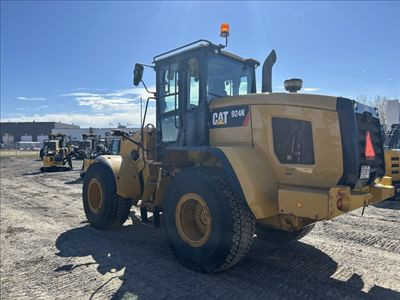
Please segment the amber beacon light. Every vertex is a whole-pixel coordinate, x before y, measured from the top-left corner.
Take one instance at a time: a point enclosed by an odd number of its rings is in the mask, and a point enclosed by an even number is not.
[[[230,37],[229,36],[229,24],[227,23],[222,23],[220,27],[220,36],[224,38]]]

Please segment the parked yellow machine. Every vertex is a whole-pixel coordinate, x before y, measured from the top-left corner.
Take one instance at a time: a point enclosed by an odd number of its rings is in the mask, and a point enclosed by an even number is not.
[[[99,135],[92,133],[86,133],[82,134],[82,140],[78,141],[77,147],[74,149],[75,155],[75,157],[79,159],[83,159],[89,155],[92,149],[96,146],[100,139]]]
[[[72,149],[67,140],[67,136],[63,134],[50,134],[48,141],[45,142],[45,146],[43,150],[43,155],[42,160],[43,164],[40,170],[43,172],[46,171],[52,171],[62,169],[67,169],[72,170],[72,163],[71,159]],[[68,168],[64,166],[68,163]]]
[[[386,175],[391,177],[395,188],[395,197],[398,199],[400,195],[400,124],[393,124],[387,134],[384,145],[386,168]]]
[[[393,182],[397,182],[400,181],[400,165],[399,167],[400,161],[400,149],[385,149],[385,153],[386,171],[387,176],[393,177],[392,178]]]
[[[376,203],[392,196],[394,192],[390,177],[384,177],[385,169],[383,146],[378,115],[375,109],[345,98],[297,93],[301,86],[301,79],[285,80],[285,86],[289,93],[272,93],[271,71],[277,57],[273,50],[263,64],[262,93],[256,93],[255,69],[260,63],[253,59],[245,59],[225,51],[223,45],[216,45],[204,39],[154,57],[153,61],[156,74],[156,92],[146,102],[145,117],[150,99],[156,99],[156,127],[143,121],[142,130],[131,136],[122,133],[120,155],[105,155],[97,157],[85,175],[83,189],[83,205],[87,219],[95,228],[106,229],[122,225],[126,221],[132,204],[140,207],[143,221],[147,221],[147,211],[153,212],[154,224],[158,225],[161,211],[164,225],[171,249],[179,261],[188,268],[203,272],[215,272],[225,270],[239,262],[249,250],[256,231],[259,237],[277,242],[296,240],[309,232],[315,222],[330,219],[355,209]],[[135,64],[134,85],[142,84],[143,65]],[[221,28],[221,35],[227,38],[228,28],[225,23]]]
[[[82,179],[90,165],[94,162],[95,158],[101,155],[118,155],[120,147],[120,139],[113,135],[109,137],[96,139],[96,143],[92,143],[93,147],[86,150],[88,150],[83,161],[82,168],[80,175]],[[120,130],[113,130],[113,133],[118,131]]]

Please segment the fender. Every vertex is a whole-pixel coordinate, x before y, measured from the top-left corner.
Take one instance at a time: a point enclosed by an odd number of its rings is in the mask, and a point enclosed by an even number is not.
[[[93,161],[96,163],[100,163],[107,166],[112,172],[114,176],[115,181],[118,195],[123,198],[129,198],[138,199],[142,192],[140,181],[140,177],[137,171],[136,166],[132,159],[128,158],[124,158],[118,155],[103,155],[98,157]]]
[[[279,214],[278,201],[278,187],[271,168],[262,156],[263,155],[250,145],[244,145],[231,147],[227,146],[209,147],[211,146],[189,147],[174,146],[166,148],[166,153],[162,162],[162,166],[175,166],[182,167],[196,163],[204,163],[217,160],[223,166],[232,187],[237,195],[242,198],[246,202],[256,218],[261,219]]]

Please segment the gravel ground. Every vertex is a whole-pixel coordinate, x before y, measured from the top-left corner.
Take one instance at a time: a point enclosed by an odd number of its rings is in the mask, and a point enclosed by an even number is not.
[[[361,209],[333,220],[319,223],[311,233],[300,241],[278,247],[256,239],[250,252],[242,262],[226,272],[212,275],[199,274],[184,268],[175,260],[169,249],[161,228],[157,229],[141,224],[132,210],[132,217],[119,230],[99,231],[86,224],[81,202],[82,183],[78,180],[80,171],[45,173],[38,172],[41,162],[26,158],[1,158],[1,299],[30,298],[63,299],[121,298],[125,299],[202,298],[264,299],[268,298],[349,299],[359,298],[400,299],[400,201],[386,201],[375,207],[369,206],[361,217]],[[76,161],[74,165],[78,170],[82,162]]]

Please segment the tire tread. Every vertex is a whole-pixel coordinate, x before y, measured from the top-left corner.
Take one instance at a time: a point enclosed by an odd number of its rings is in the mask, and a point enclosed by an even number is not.
[[[85,174],[84,178],[83,195],[84,207],[86,215],[91,225],[98,229],[113,229],[119,227],[128,219],[130,211],[132,204],[132,199],[128,198],[121,198],[116,194],[115,181],[114,177],[111,171],[107,169],[107,167],[97,163],[90,166]],[[86,187],[89,183],[92,177],[96,176],[100,176],[102,180],[102,184],[110,184],[109,188],[109,192],[104,195],[105,199],[103,200],[108,202],[109,209],[107,211],[108,213],[104,214],[101,220],[95,222],[91,220],[87,213],[92,214],[89,209],[85,203],[85,197],[88,197],[85,194]]]
[[[236,264],[246,255],[250,248],[254,239],[255,227],[255,219],[247,204],[244,200],[240,198],[233,190],[224,170],[217,167],[198,167],[197,170],[212,178],[219,185],[230,205],[232,213],[233,223],[234,221],[233,227],[234,233],[232,239],[232,245],[228,256],[223,264],[217,268],[214,272],[220,272],[228,269]]]

